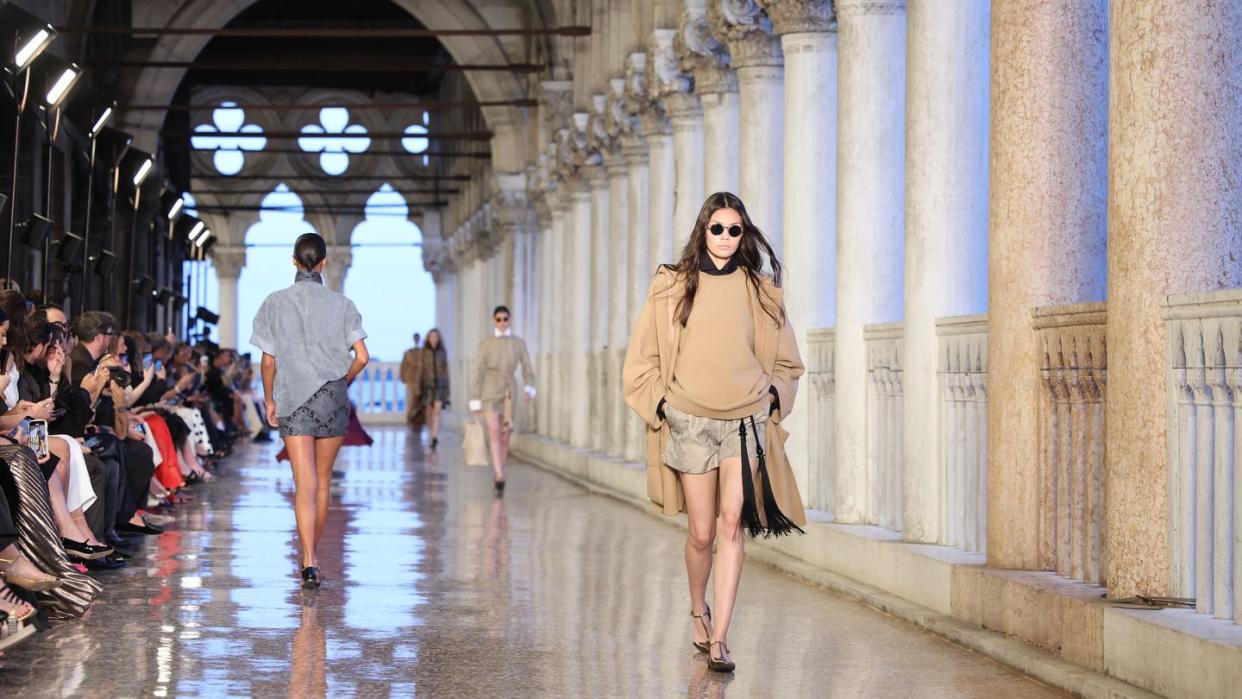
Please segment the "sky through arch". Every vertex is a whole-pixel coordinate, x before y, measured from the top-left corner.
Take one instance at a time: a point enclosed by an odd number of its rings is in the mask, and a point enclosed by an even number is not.
[[[261,210],[259,221],[251,226],[245,234],[246,264],[240,275],[238,291],[238,338],[241,352],[251,352],[254,358],[260,357],[260,351],[249,344],[254,318],[264,299],[272,292],[291,285],[296,271],[292,264],[292,247],[298,236],[308,232],[317,232],[305,219],[302,199],[285,184],[281,182],[262,201],[261,207],[285,207],[288,211]]]

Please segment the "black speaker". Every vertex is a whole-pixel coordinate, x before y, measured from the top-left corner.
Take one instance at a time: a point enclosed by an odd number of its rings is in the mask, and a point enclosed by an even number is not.
[[[155,293],[156,303],[160,305],[167,305],[170,300],[174,298],[174,292],[168,287],[160,287]]]
[[[58,244],[57,257],[60,261],[68,263],[77,263],[81,258],[81,251],[84,238],[66,230],[63,237]]]
[[[24,229],[24,233],[19,234],[26,245],[34,249],[42,249],[44,241],[51,226],[50,220],[38,214],[33,214],[29,220],[18,224],[18,229]]]
[[[0,212],[3,212],[8,199],[7,195],[0,194]]]
[[[143,276],[132,280],[133,291],[136,296],[143,296],[151,293],[154,288],[154,279],[148,275]]]
[[[101,250],[99,254],[94,258],[95,262],[95,272],[102,276],[110,275],[115,265],[116,259],[114,252],[108,250]]]
[[[177,294],[172,297],[173,307],[173,311],[179,312],[185,306],[188,301],[187,297]]]

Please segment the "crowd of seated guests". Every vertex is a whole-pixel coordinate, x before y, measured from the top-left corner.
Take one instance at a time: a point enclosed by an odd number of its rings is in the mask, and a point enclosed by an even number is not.
[[[39,305],[14,290],[0,291],[0,651],[26,640],[53,620],[80,617],[107,585],[107,573],[144,554],[144,540],[175,524],[175,506],[193,500],[186,488],[215,480],[214,472],[237,438],[270,440],[248,388],[254,379],[248,358],[205,341],[193,347],[170,335],[124,331],[111,314],[89,310],[70,320],[57,306]],[[40,443],[41,420],[46,422],[48,438]]]

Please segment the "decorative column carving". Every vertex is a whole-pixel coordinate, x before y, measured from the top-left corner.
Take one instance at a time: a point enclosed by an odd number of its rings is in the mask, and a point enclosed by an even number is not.
[[[771,20],[755,0],[708,0],[708,13],[713,33],[728,46],[732,65],[738,74],[741,114],[739,129],[739,192],[753,221],[763,230],[776,251],[782,250],[783,225],[784,125],[784,61],[779,39],[773,34]]]
[[[813,351],[808,340],[814,330],[833,327],[835,320],[837,141],[837,39],[835,21],[829,0],[765,0],[764,5],[780,38],[785,59],[785,86],[784,181],[792,184],[783,190],[783,245],[775,248],[788,273],[784,281],[786,310],[797,337],[800,354],[805,358]],[[833,466],[830,439],[824,444],[811,444],[814,433],[827,431],[811,421],[812,410],[797,409],[785,418],[790,434],[785,450],[796,478],[807,493],[812,482],[817,486],[831,482]],[[831,384],[823,379],[807,383],[808,406],[823,403],[825,415],[831,416],[831,399],[817,394]],[[831,511],[831,497],[817,495],[832,489],[816,487],[815,507]]]
[[[702,114],[698,97],[691,92],[693,78],[682,71],[673,46],[676,30],[656,30],[652,35],[648,50],[647,77],[649,93],[653,99],[660,100],[672,123],[675,170],[673,184],[673,223],[667,261],[675,257],[677,249],[687,240],[703,201],[703,133]]]
[[[220,306],[218,312],[220,316],[219,329],[219,340],[222,347],[237,348],[239,337],[239,322],[238,285],[240,273],[246,264],[246,249],[241,246],[218,246],[213,248],[211,256],[217,279]]]
[[[836,395],[840,406],[862,405],[867,391],[863,329],[868,324],[891,322],[902,318],[904,171],[904,119],[905,15],[890,12],[904,8],[904,1],[837,0],[836,4],[839,26],[839,109],[837,219]],[[839,520],[857,522],[864,511],[865,493],[861,491],[866,460],[864,415],[858,410],[836,410],[834,468],[838,486],[834,507]]]
[[[703,115],[704,163],[704,193],[723,191],[738,192],[738,158],[739,100],[737,75],[730,67],[728,50],[712,33],[706,14],[706,5],[701,1],[688,3],[674,42],[674,48],[680,59],[682,70],[693,75],[695,93],[699,98]]]

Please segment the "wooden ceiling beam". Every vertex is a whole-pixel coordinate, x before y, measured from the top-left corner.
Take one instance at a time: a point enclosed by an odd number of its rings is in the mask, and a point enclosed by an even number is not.
[[[442,63],[413,63],[362,61],[339,58],[331,62],[305,63],[253,60],[146,61],[138,60],[99,60],[88,63],[86,68],[162,68],[236,72],[260,72],[343,73],[358,72],[388,74],[405,74],[441,71],[448,72],[507,72],[529,74],[543,72],[545,65],[529,63],[471,64]]]
[[[512,36],[534,37],[541,36],[583,37],[592,35],[590,26],[568,26],[551,28],[439,29],[404,27],[373,28],[340,26],[302,27],[233,27],[211,28],[104,26],[97,25],[69,25],[56,28],[60,34],[78,35],[163,36],[185,36],[190,35],[243,38],[340,38],[365,39],[396,38],[429,38],[471,36],[497,37]]]

